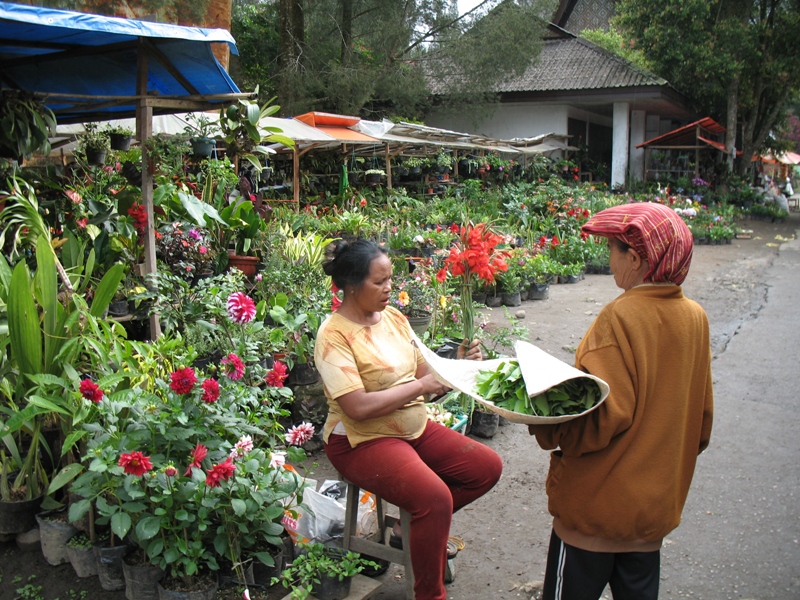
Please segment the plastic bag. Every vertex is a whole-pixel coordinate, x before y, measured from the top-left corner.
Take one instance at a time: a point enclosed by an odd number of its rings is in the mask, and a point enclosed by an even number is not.
[[[296,544],[316,542],[325,543],[335,538],[343,538],[345,511],[344,505],[333,499],[312,489],[304,491],[303,503],[308,509],[303,512],[302,507],[298,507],[298,515],[296,521],[290,524],[285,522],[285,528]]]
[[[317,542],[325,544],[334,540],[343,539],[346,508],[346,483],[339,481],[325,481],[318,491],[310,488],[304,491],[303,503],[308,509],[304,511],[301,507],[297,507],[298,514],[296,519],[284,519],[284,527],[295,544]],[[356,530],[356,535],[365,537],[377,533],[377,503],[374,494],[362,490],[360,494]],[[331,495],[341,497],[341,502]]]

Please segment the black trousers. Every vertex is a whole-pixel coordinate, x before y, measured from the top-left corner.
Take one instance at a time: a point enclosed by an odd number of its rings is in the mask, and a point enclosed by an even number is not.
[[[658,600],[660,565],[660,551],[648,552],[607,553],[582,550],[566,544],[552,531],[550,541],[542,600],[599,600],[606,585],[610,585],[614,600]]]

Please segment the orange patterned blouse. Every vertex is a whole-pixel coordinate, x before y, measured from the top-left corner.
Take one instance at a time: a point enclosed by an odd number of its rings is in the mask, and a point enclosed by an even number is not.
[[[315,348],[315,364],[321,375],[330,411],[322,434],[326,443],[338,423],[337,434],[344,428],[352,448],[362,442],[382,437],[417,438],[424,430],[427,420],[424,398],[421,396],[386,416],[359,421],[355,421],[346,416],[335,399],[359,388],[369,392],[387,389],[414,380],[418,365],[425,361],[412,342],[412,332],[405,316],[393,307],[388,307],[381,313],[381,319],[375,326],[365,326],[355,323],[336,313],[329,316],[319,328]]]

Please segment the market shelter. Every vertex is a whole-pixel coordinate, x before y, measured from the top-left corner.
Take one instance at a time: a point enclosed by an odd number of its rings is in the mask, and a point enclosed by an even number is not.
[[[636,146],[645,149],[645,179],[652,179],[656,180],[681,177],[696,178],[701,176],[701,159],[709,150],[727,153],[724,143],[724,136],[726,129],[711,118],[707,117],[673,130]]]
[[[242,94],[212,53],[212,44],[226,44],[232,53],[237,53],[233,38],[227,30],[186,27],[0,2],[0,89],[25,91],[40,97],[54,113],[59,124],[99,121],[136,116],[138,140],[144,140],[151,136],[153,115],[219,108],[252,94]],[[149,223],[153,223],[153,177],[148,168],[142,168],[142,202],[146,209]],[[150,225],[145,234],[145,268],[148,273],[156,271],[154,230]],[[161,329],[155,315],[151,320],[151,333],[156,337]],[[146,148],[143,152],[143,163],[147,161]]]

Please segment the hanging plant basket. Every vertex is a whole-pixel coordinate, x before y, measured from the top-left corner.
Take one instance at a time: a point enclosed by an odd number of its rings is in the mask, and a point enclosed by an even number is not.
[[[100,151],[86,149],[88,150],[85,151],[87,163],[91,165],[99,166],[104,164],[106,159],[107,151],[105,150],[98,150]]]
[[[119,151],[125,151],[129,150],[132,138],[132,136],[124,134],[114,133],[109,134],[110,145],[111,149]]]
[[[215,144],[215,140],[208,138],[193,138],[189,141],[192,147],[193,156],[197,157],[206,158],[211,157]]]

